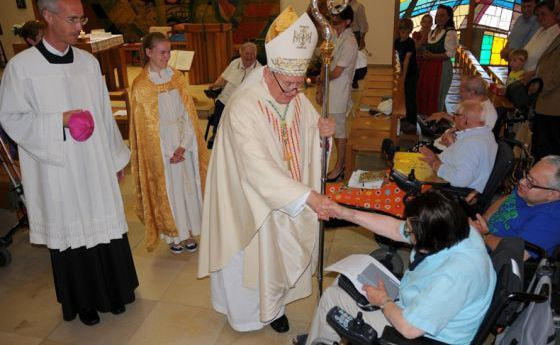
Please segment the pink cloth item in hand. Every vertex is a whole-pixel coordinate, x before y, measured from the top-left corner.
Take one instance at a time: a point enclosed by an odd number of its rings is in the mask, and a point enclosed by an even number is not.
[[[89,111],[85,110],[86,111],[77,112],[72,115],[68,121],[68,127],[71,135],[76,141],[81,142],[86,141],[92,134],[94,130],[94,122],[93,117]]]

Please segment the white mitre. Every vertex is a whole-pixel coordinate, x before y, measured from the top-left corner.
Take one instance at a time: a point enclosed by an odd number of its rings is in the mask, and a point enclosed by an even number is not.
[[[318,33],[312,21],[306,13],[298,18],[292,6],[288,6],[272,23],[266,36],[265,43],[265,47],[267,55],[267,62],[268,68],[274,72],[285,75],[294,76],[305,76],[307,68],[313,54],[318,38]]]

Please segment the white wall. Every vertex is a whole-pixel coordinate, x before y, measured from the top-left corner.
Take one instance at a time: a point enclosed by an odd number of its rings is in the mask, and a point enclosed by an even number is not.
[[[3,33],[0,37],[5,53],[9,60],[14,54],[12,44],[16,42],[22,42],[19,37],[15,36],[12,31],[12,26],[15,24],[22,24],[27,21],[35,19],[32,6],[31,0],[26,0],[27,8],[25,9],[17,9],[16,2],[15,0],[0,0],[0,23],[2,27]]]
[[[395,13],[395,0],[358,0],[364,5],[369,25],[369,31],[366,37],[366,48],[370,54],[368,60],[369,64],[388,65],[392,63],[393,33]],[[280,0],[281,10],[285,9],[288,5],[292,5],[298,14],[302,14],[307,8],[310,1],[306,0]]]

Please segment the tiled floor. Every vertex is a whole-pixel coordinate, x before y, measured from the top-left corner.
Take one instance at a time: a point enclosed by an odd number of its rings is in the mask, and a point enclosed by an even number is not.
[[[136,217],[133,208],[133,187],[130,179],[126,179],[121,186],[129,227],[129,238],[140,283],[134,304],[128,305],[125,314],[115,316],[109,313],[101,314],[101,323],[92,327],[85,326],[77,319],[71,322],[63,321],[59,304],[56,300],[47,248],[29,245],[27,231],[20,231],[14,238],[14,242],[9,248],[14,260],[10,265],[0,268],[0,345],[17,345],[120,344],[221,344],[291,344],[291,339],[297,334],[305,332],[309,325],[317,302],[316,292],[308,298],[291,303],[286,309],[291,325],[290,332],[282,335],[275,333],[269,326],[258,332],[244,333],[234,332],[228,325],[224,316],[211,309],[209,279],[196,279],[197,254],[172,254],[163,243],[152,253],[147,253],[143,243],[143,226]],[[369,253],[375,246],[371,234],[358,226],[326,230],[325,253],[327,265],[351,253]],[[13,215],[0,208],[0,235],[4,234],[14,221]],[[375,163],[375,157],[365,156],[360,158],[358,164],[363,168]],[[195,97],[203,98],[202,87],[191,87]],[[331,284],[333,277],[326,275],[324,285]],[[354,98],[359,99],[359,92],[354,92]],[[131,78],[138,71],[131,70]]]

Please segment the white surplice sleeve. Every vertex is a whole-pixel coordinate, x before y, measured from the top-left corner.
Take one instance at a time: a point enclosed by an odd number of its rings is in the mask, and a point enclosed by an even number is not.
[[[180,146],[184,148],[187,152],[188,151],[192,150],[194,145],[195,140],[195,136],[192,122],[188,113],[187,109],[183,109],[181,117],[182,115],[181,123],[182,129]],[[181,110],[183,107],[182,101],[177,96],[176,100],[179,104]]]
[[[47,112],[37,109],[32,99],[32,86],[17,72],[17,67],[13,63],[8,65],[4,73],[0,87],[0,123],[9,136],[24,150],[32,157],[41,163],[59,166],[64,166],[63,135],[63,117],[61,112]]]
[[[306,203],[308,197],[311,192],[309,191],[294,201],[279,210],[287,214],[291,217],[295,217],[298,216],[305,207]]]
[[[112,114],[111,104],[106,84],[103,79],[99,65],[96,60],[96,67],[97,71],[96,74],[100,92],[101,98],[100,100],[101,104],[103,124],[104,125],[109,143],[110,152],[115,169],[115,174],[116,173],[123,169],[128,163],[130,159],[130,150],[125,144],[117,124]]]

